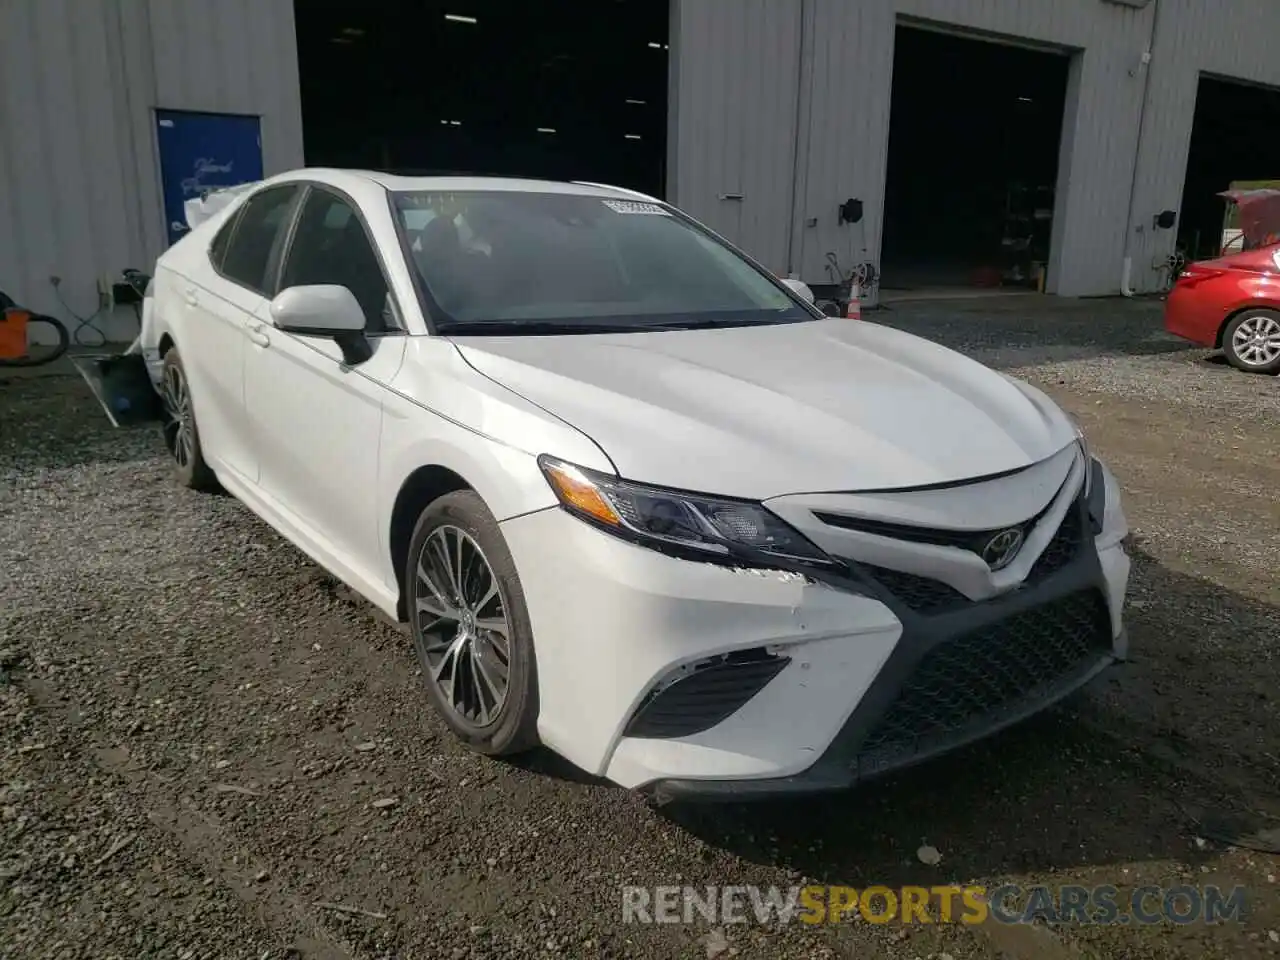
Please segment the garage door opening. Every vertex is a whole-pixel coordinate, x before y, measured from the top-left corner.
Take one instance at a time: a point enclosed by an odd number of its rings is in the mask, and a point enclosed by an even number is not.
[[[562,0],[556,3],[491,4],[477,0],[422,0],[413,4],[382,4],[359,0],[295,0],[306,163],[313,165],[348,166],[421,174],[460,173],[606,182],[662,196],[664,192],[669,20],[666,3],[651,0]]]
[[[1280,90],[1205,77],[1200,78],[1179,218],[1178,243],[1190,259],[1212,258],[1220,253],[1225,242],[1235,239],[1228,252],[1240,250],[1240,240],[1224,220],[1227,205],[1217,194],[1233,186],[1280,186],[1280,140],[1273,132],[1280,128]]]
[[[902,25],[896,31],[881,266],[883,294],[924,289],[1010,286],[1021,289],[1042,289],[1047,269],[1069,63],[1069,56]]]

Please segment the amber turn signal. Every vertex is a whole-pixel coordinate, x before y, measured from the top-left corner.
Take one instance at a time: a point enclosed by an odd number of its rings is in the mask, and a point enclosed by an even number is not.
[[[621,521],[618,515],[594,484],[579,472],[570,466],[549,462],[543,462],[543,469],[554,491],[565,506],[605,523],[612,525],[620,525]]]

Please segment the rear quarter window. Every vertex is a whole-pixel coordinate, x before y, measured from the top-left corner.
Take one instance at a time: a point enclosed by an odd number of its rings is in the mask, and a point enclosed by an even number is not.
[[[216,233],[209,247],[209,257],[212,264],[217,270],[221,271],[226,252],[243,206],[243,204],[235,209]]]

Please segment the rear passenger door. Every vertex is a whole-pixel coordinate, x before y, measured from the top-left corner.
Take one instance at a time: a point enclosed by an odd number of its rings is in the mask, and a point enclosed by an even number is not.
[[[250,342],[246,357],[246,405],[253,432],[260,491],[323,552],[359,575],[377,579],[381,543],[376,500],[383,393],[403,361],[405,339],[383,266],[354,200],[326,186],[308,186],[292,236],[282,257],[278,290],[313,284],[337,284],[349,288],[363,309],[372,357],[355,367],[344,366],[341,351],[331,338],[288,333],[272,327],[268,308],[259,315],[266,342]]]
[[[185,311],[178,328],[178,344],[190,382],[196,421],[205,455],[222,480],[256,483],[258,476],[257,460],[246,410],[244,384],[246,349],[257,314],[267,302],[268,291],[294,205],[301,192],[296,184],[269,187],[252,195],[216,234],[203,261],[199,260],[181,282],[179,310]]]

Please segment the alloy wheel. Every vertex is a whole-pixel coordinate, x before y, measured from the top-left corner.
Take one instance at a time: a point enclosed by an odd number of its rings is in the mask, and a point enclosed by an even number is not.
[[[458,718],[475,727],[488,726],[498,718],[508,694],[511,662],[511,626],[497,577],[477,541],[457,526],[441,525],[424,540],[417,562],[413,596],[417,627],[415,639],[429,681]]]
[[[164,430],[166,443],[179,467],[185,469],[193,461],[195,439],[189,388],[183,371],[178,365],[169,365],[165,368],[162,396],[167,415]]]
[[[1268,315],[1257,315],[1246,319],[1238,325],[1232,335],[1232,348],[1242,362],[1251,366],[1264,367],[1280,359],[1280,320]]]

